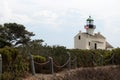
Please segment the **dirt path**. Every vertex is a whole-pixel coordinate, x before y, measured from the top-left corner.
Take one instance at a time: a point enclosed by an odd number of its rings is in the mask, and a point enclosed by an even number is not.
[[[98,67],[86,68],[82,68],[72,69],[68,71],[69,70],[65,71],[61,71],[63,72],[52,74],[54,75],[49,74],[45,75],[46,74],[37,74],[34,76],[30,76],[25,79],[22,80],[120,80],[120,66],[115,66],[115,65],[113,66],[108,66]]]

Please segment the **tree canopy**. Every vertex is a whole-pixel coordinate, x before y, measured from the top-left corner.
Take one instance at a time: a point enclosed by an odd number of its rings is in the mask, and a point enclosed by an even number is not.
[[[36,35],[32,33],[34,32],[30,32],[25,29],[24,25],[19,24],[15,23],[5,23],[4,25],[0,25],[0,47],[3,47],[7,45],[8,46],[15,46],[21,43],[26,43],[30,41],[32,36]]]

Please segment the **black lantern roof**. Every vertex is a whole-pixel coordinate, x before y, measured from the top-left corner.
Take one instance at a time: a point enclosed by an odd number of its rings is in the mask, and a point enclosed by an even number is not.
[[[94,21],[91,17],[90,15],[88,19],[86,20],[90,22]]]
[[[87,25],[87,29],[90,28],[91,29],[95,29],[96,27],[93,23],[94,21],[91,17],[90,15],[89,18],[85,21],[87,21],[86,27]]]

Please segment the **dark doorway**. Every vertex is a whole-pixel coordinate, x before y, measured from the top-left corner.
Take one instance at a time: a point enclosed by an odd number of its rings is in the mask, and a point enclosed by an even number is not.
[[[95,49],[97,49],[97,44],[95,42]]]
[[[78,36],[79,41],[81,38],[81,36]]]

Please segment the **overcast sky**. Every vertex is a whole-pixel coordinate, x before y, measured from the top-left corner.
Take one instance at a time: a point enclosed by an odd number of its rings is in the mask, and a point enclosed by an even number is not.
[[[96,25],[96,29],[95,32],[101,32],[106,38],[109,43],[115,47],[120,47],[120,36],[119,38],[120,32],[120,0],[0,0],[0,24],[8,23],[11,22],[11,23],[15,22],[19,24],[23,24],[26,28],[28,30],[36,34],[34,38],[33,36],[33,39],[42,39],[49,45],[56,45],[65,46],[68,48],[74,48],[74,37],[80,30],[83,32],[85,32],[84,25],[86,24],[86,20],[90,14],[94,20],[94,24]]]

